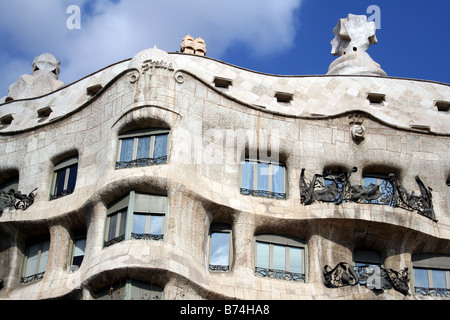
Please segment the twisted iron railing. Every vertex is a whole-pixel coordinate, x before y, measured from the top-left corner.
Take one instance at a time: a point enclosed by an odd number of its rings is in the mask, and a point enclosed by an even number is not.
[[[322,202],[329,202],[339,204],[346,202],[353,202],[388,205],[393,207],[397,207],[416,212],[436,222],[432,201],[431,188],[425,186],[417,175],[415,179],[420,191],[420,195],[415,195],[413,190],[410,194],[404,187],[400,186],[399,182],[394,174],[390,174],[385,178],[378,184],[371,184],[367,186],[355,185],[351,185],[349,179],[352,173],[357,171],[356,166],[354,168],[346,172],[336,174],[328,173],[321,175],[316,173],[311,181],[307,181],[304,173],[306,169],[301,170],[300,185],[301,204],[309,205],[317,201]],[[329,182],[326,186],[324,181]]]
[[[128,168],[146,166],[163,164],[167,163],[167,156],[160,156],[162,157],[152,158],[142,158],[130,161],[120,161],[116,162],[116,169]]]
[[[288,280],[305,282],[305,274],[299,273],[289,272],[284,270],[272,269],[265,268],[259,267],[255,267],[255,273],[260,276],[277,279]]]

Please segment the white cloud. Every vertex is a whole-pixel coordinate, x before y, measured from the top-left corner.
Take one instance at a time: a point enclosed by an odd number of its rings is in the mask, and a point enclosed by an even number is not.
[[[178,0],[98,0],[94,1],[82,0],[65,0],[61,1],[47,0],[16,0],[2,3],[2,9],[0,13],[0,36],[3,42],[0,51],[0,87],[0,97],[7,94],[7,89],[24,71],[29,72],[33,58],[45,52],[49,52],[62,62],[60,79],[68,83],[72,82],[112,63],[132,57],[141,50],[152,47],[156,44],[160,48],[167,51],[177,51],[182,38],[187,34],[206,39],[208,56],[220,59],[231,46],[238,44],[244,45],[251,54],[265,56],[284,50],[291,46],[295,35],[295,10],[299,9],[301,0],[248,0],[244,1],[234,0],[223,1],[197,0],[188,1]],[[81,30],[69,30],[66,26],[66,21],[70,15],[66,13],[67,7],[73,4],[81,6]]]

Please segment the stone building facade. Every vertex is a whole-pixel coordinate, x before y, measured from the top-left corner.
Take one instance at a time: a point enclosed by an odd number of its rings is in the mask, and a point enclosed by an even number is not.
[[[450,85],[431,81],[389,77],[375,72],[371,61],[369,75],[359,67],[349,73],[312,76],[276,76],[248,70],[206,57],[204,45],[198,54],[194,51],[168,53],[153,47],[68,85],[51,86],[58,79],[51,66],[39,80],[48,77],[51,90],[37,96],[6,96],[0,105],[0,208],[0,299],[108,299],[112,298],[151,299],[450,299],[450,225],[449,196],[450,168]],[[357,59],[365,50],[343,55],[337,59]],[[41,57],[59,66],[50,56]]]

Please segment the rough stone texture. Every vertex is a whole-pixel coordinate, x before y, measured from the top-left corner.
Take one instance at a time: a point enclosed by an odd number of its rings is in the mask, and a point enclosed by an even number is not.
[[[0,117],[14,112],[15,119],[10,125],[0,129],[0,173],[14,168],[20,173],[19,190],[26,192],[39,188],[35,202],[27,211],[6,209],[0,217],[0,276],[5,280],[0,299],[35,299],[65,297],[92,299],[95,291],[114,281],[130,277],[163,286],[165,299],[422,299],[414,294],[406,297],[394,290],[378,295],[363,286],[331,289],[323,285],[322,267],[344,261],[351,262],[353,249],[361,248],[379,251],[386,267],[398,270],[411,266],[411,255],[417,253],[450,253],[450,220],[446,183],[450,175],[449,116],[435,110],[434,100],[450,100],[449,85],[427,81],[381,77],[343,76],[283,77],[252,72],[201,56],[163,52],[154,48],[137,54],[133,59],[121,62],[44,97],[0,104]],[[357,203],[301,205],[299,181],[302,167],[310,174],[321,172],[324,167],[360,168],[351,178],[353,183],[361,183],[363,169],[395,170],[405,189],[416,190],[415,174],[433,189],[433,203],[438,222],[399,208]],[[103,248],[107,205],[133,190],[167,195],[169,205],[164,241],[128,240]],[[306,264],[307,282],[301,283],[257,277],[254,273],[254,236],[263,233],[281,234],[305,240],[307,247]],[[146,127],[156,125],[171,128],[168,164],[130,169],[115,170],[118,135],[127,127]],[[288,196],[285,201],[240,195],[239,162],[246,153],[257,151],[262,154],[276,149],[287,168]],[[224,221],[233,225],[233,254],[230,272],[220,273],[208,271],[208,231],[211,223]],[[43,280],[25,285],[18,284],[25,243],[42,235],[50,236],[51,243],[48,265]],[[76,151],[79,157],[77,183],[73,194],[49,202],[53,163]],[[83,263],[78,271],[68,272],[69,239],[76,231],[87,234],[87,245]],[[367,100],[367,94],[372,92],[387,94],[384,106],[373,106]],[[277,102],[273,94],[279,91],[294,93],[294,100],[287,104]],[[214,76],[232,79],[234,84],[227,89],[213,87]],[[50,104],[53,111],[46,120],[38,122],[35,111]],[[351,135],[354,124],[365,126],[364,139],[355,142]],[[86,94],[86,88],[99,83],[104,87],[93,97]],[[409,128],[412,123],[430,126],[430,131]]]
[[[32,75],[22,75],[16,83],[12,84],[9,88],[9,92],[8,97],[15,99],[23,99],[37,97],[51,92],[65,85],[63,81],[58,80],[60,72],[60,62],[52,55],[48,53],[45,53],[35,58],[32,64]]]
[[[366,52],[370,45],[378,42],[376,35],[376,27],[374,21],[368,22],[366,15],[357,15],[349,14],[347,18],[339,20],[333,31],[335,38],[331,41],[332,47],[332,54],[340,56],[329,66],[328,75],[362,75],[385,76],[387,75],[380,67],[380,65],[373,61]]]

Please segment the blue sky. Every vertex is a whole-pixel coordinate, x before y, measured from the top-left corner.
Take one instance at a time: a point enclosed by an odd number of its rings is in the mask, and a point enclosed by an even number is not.
[[[371,5],[379,6],[381,14],[380,28],[377,32],[378,44],[370,46],[368,52],[389,76],[433,80],[450,84],[450,0],[369,0],[233,0],[223,1],[199,0],[39,0],[3,0],[0,15],[0,98],[8,94],[8,87],[23,74],[30,74],[33,58],[48,51],[61,61],[60,79],[67,84],[120,60],[131,58],[140,51],[155,46],[166,51],[178,51],[181,40],[186,34],[206,39],[207,56],[249,69],[272,74],[289,75],[317,75],[326,74],[329,65],[336,57],[331,55],[332,30],[340,18],[345,18],[349,13],[371,15],[366,9]],[[66,12],[70,5],[80,6],[81,28],[69,30],[66,26],[71,14]]]

